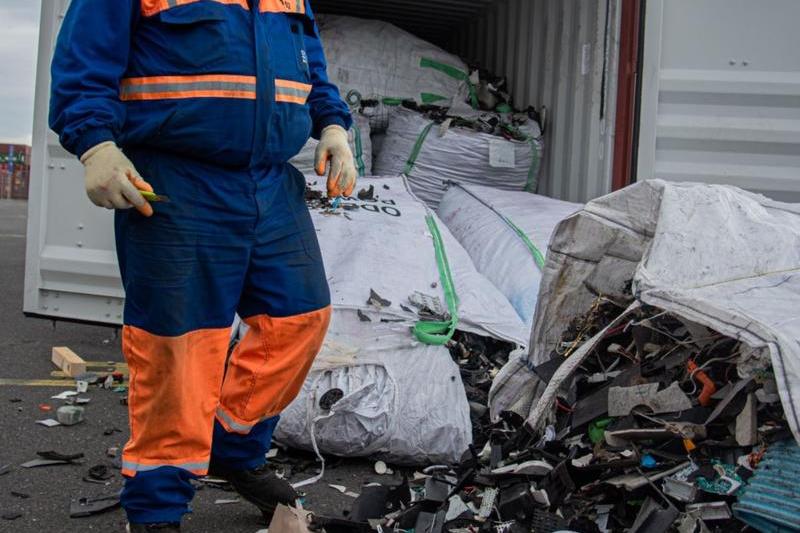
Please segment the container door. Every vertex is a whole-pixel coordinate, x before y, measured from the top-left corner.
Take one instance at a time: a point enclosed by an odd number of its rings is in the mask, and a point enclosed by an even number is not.
[[[791,0],[648,0],[646,10],[644,62],[638,159],[638,179],[660,178],[665,180],[694,181],[735,185],[784,201],[800,202],[800,46],[800,1]]]
[[[57,137],[47,126],[50,78],[49,69],[55,41],[69,0],[48,0],[43,2],[39,43],[28,220],[24,311],[29,315],[112,324],[122,323],[123,294],[115,255],[112,212],[92,206],[84,191],[82,165],[60,146]]]

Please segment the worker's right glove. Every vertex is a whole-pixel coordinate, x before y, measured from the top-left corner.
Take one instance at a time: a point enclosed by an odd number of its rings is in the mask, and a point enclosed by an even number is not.
[[[144,191],[153,192],[153,188],[140,176],[132,163],[112,141],[106,141],[89,149],[80,159],[85,168],[85,182],[87,194],[90,199],[95,205],[111,209],[126,209],[134,207],[143,215],[149,218],[153,213],[153,208],[138,191]]]

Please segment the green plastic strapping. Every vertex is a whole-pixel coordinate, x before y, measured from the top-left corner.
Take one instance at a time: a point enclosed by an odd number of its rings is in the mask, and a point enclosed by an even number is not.
[[[451,65],[449,65],[427,58],[421,58],[420,67],[425,68],[431,68],[442,72],[452,78],[462,81],[468,81],[469,77],[467,73]]]
[[[432,104],[439,101],[446,100],[448,99],[441,95],[436,94],[432,93],[421,93],[421,100],[423,104]]]
[[[479,108],[477,93],[474,86],[471,82],[468,73],[461,70],[456,67],[433,60],[429,58],[422,57],[420,63],[420,67],[425,68],[431,68],[441,72],[457,80],[466,82],[468,86],[470,97],[470,102],[474,110]]]
[[[388,106],[401,106],[404,100],[402,98],[392,97],[386,97],[381,99],[381,103]]]
[[[364,177],[366,173],[366,169],[363,157],[363,147],[360,129],[355,121],[353,124],[354,140],[355,150],[354,159],[359,177]]]
[[[444,345],[452,339],[458,323],[458,308],[459,302],[455,289],[443,241],[434,217],[428,214],[426,221],[433,238],[436,259],[443,291],[450,316],[450,321],[421,321],[416,323],[413,328],[414,336],[422,343],[439,346]]]
[[[407,162],[404,172],[405,176],[410,176],[423,145],[426,138],[435,123],[432,122],[426,126],[419,135]]]
[[[458,185],[463,191],[485,206],[493,212],[508,226],[515,232],[529,250],[537,266],[541,270],[543,270],[545,262],[545,257],[524,231],[515,224],[506,216],[498,211],[492,206],[477,196],[467,189]]]
[[[535,262],[540,270],[543,270],[545,262],[545,257],[534,243],[530,239],[524,231],[514,224],[511,220],[506,217],[502,217],[506,223],[520,238],[526,246],[527,246],[533,257]]]

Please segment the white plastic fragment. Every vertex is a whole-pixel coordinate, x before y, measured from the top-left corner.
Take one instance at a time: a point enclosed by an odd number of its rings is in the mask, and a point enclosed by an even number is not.
[[[553,468],[550,464],[544,461],[536,460],[531,460],[518,464],[514,464],[492,469],[492,474],[515,474],[537,476],[544,476],[551,472]]]
[[[56,420],[51,418],[49,419],[37,420],[36,423],[47,427],[52,427],[62,425]]]
[[[492,487],[484,491],[478,514],[478,518],[485,521],[491,514],[494,508],[494,505],[499,492],[497,488]]]
[[[646,406],[650,408],[653,414],[669,413],[683,411],[691,409],[692,405],[691,399],[683,392],[677,382],[673,382],[669,387],[659,391],[659,383],[651,383],[636,385],[629,387],[611,387],[608,392],[608,414],[613,417],[626,416],[630,414],[633,409],[639,406]]]
[[[449,500],[448,508],[445,519],[445,522],[448,522],[458,517],[462,514],[470,510],[468,506],[464,502],[459,495],[453,495]]]
[[[330,487],[349,497],[358,498],[359,494],[349,490],[344,486],[343,485],[329,484],[329,488]]]
[[[69,390],[68,391],[64,391],[60,393],[57,395],[51,396],[51,399],[64,400],[66,400],[70,398],[79,394],[79,391]]]
[[[573,467],[579,468],[583,468],[589,465],[595,454],[590,453],[578,458],[572,459],[571,463]]]
[[[83,407],[67,405],[65,406],[59,407],[56,413],[56,417],[59,423],[66,426],[72,426],[84,421],[84,413],[85,409]]]
[[[374,467],[374,471],[379,475],[389,475],[393,474],[393,470],[388,467],[385,462],[379,460],[375,462]]]

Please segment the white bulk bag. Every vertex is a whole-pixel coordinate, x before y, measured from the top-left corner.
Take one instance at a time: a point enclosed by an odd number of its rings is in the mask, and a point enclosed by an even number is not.
[[[464,184],[484,185],[504,190],[523,191],[535,191],[537,183],[542,155],[542,144],[538,129],[531,120],[535,130],[529,141],[512,141],[493,135],[451,126],[442,133],[442,128],[419,113],[399,107],[390,117],[388,129],[380,151],[376,155],[373,171],[378,175],[407,175],[411,190],[430,207],[436,209],[444,193],[446,181]]]
[[[437,298],[446,310],[448,297],[443,287],[433,239],[426,217],[430,216],[441,236],[458,300],[458,329],[511,342],[520,346],[527,345],[528,335],[524,325],[508,301],[491,282],[476,270],[468,254],[440,220],[409,192],[406,181],[400,177],[359,179],[356,191],[373,187],[375,198],[371,200],[345,199],[334,215],[317,209],[312,212],[331,291],[332,306],[342,309],[361,310],[368,314],[376,309],[366,303],[372,290],[392,304],[380,310],[383,315],[403,320],[408,327],[417,321],[416,312],[409,312],[408,297],[417,292]],[[325,191],[325,179],[310,180],[314,190]]]
[[[367,176],[372,174],[372,147],[369,122],[368,118],[356,112],[353,116],[353,124],[348,133],[348,139],[353,154],[357,172],[359,176]],[[311,138],[296,156],[289,162],[306,175],[315,175],[315,152],[319,142],[315,139]]]
[[[284,411],[275,436],[276,440],[290,446],[313,450],[315,442],[320,452],[349,457],[377,456],[393,463],[414,465],[456,462],[472,441],[469,408],[458,367],[445,347],[419,344],[405,331],[397,331],[389,324],[361,322],[355,311],[334,309],[331,325],[323,347],[299,395]],[[319,404],[324,395],[335,389],[343,396],[332,407]]]
[[[437,210],[438,215],[453,235],[468,252],[478,271],[490,280],[506,296],[529,330],[532,325],[547,248],[551,235],[559,222],[581,209],[581,205],[523,192],[512,192],[481,186],[452,184],[447,190]]]
[[[336,84],[343,96],[353,89],[364,98],[391,99],[413,99],[420,103],[435,103],[448,108],[461,86],[467,83],[468,73],[466,64],[456,56],[389,23],[381,21],[334,15],[318,15],[317,19],[328,64],[328,74],[331,81]]]
[[[741,341],[753,349],[769,351],[785,415],[796,439],[800,440],[800,249],[800,204],[781,203],[734,187],[653,180],[640,183],[588,203],[582,211],[560,223],[551,240],[539,296],[529,357],[512,362],[494,383],[491,398],[493,416],[511,406],[534,426],[542,424],[550,405],[532,390],[542,386],[527,368],[546,361],[573,318],[586,312],[598,293],[613,296],[626,293],[626,281],[633,280],[633,296],[642,303],[656,307]],[[581,347],[564,364],[578,364]]]

